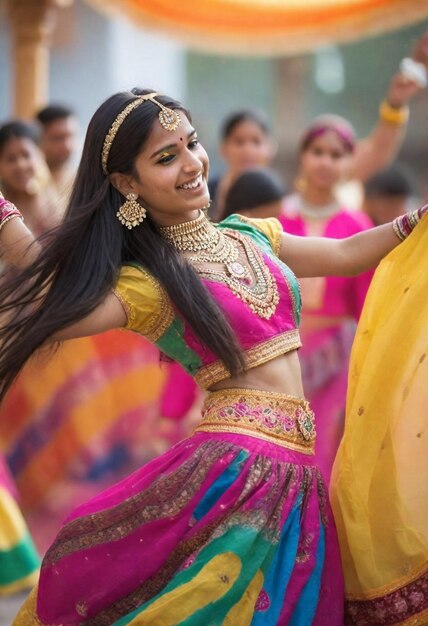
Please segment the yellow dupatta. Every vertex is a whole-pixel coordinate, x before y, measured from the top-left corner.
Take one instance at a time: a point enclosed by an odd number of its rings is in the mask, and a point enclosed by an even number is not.
[[[351,356],[345,430],[333,471],[331,496],[339,537],[346,584],[347,624],[397,624],[417,626],[428,623],[428,217],[426,215],[410,236],[384,259],[375,273],[359,324]]]

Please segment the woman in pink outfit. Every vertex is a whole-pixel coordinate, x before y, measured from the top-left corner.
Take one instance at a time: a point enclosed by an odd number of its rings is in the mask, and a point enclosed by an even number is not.
[[[301,282],[303,307],[301,331],[304,337],[301,361],[305,393],[310,400],[316,416],[318,437],[316,451],[317,461],[327,481],[330,476],[331,468],[342,433],[345,407],[349,355],[356,321],[360,314],[371,277],[371,271],[355,276],[305,278]],[[345,120],[336,116],[321,116],[310,125],[303,135],[300,147],[299,191],[285,199],[280,220],[285,231],[295,235],[335,238],[344,238],[364,230],[372,226],[370,219],[361,212],[347,210],[336,198],[336,188],[346,175],[355,148],[355,136],[351,125]]]

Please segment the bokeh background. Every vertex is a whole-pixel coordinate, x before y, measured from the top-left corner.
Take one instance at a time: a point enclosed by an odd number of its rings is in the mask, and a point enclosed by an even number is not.
[[[250,106],[264,110],[270,118],[275,136],[279,144],[276,167],[289,183],[293,180],[296,144],[300,131],[310,119],[322,112],[336,112],[351,120],[360,136],[367,134],[376,122],[379,103],[400,60],[410,52],[412,43],[428,26],[428,3],[424,0],[404,2],[389,0],[387,16],[376,21],[368,14],[363,25],[353,28],[352,21],[345,27],[335,29],[320,26],[318,36],[309,35],[298,45],[308,50],[304,53],[296,53],[287,33],[262,43],[257,38],[253,47],[251,30],[225,43],[228,54],[220,54],[224,39],[212,37],[208,41],[195,18],[193,37],[173,23],[175,2],[90,2],[82,0],[41,0],[37,5],[58,4],[49,39],[49,63],[46,87],[37,108],[50,101],[66,103],[77,111],[83,131],[97,105],[113,92],[138,86],[149,86],[182,99],[190,109],[202,140],[210,155],[212,172],[219,175],[223,165],[217,154],[218,132],[220,121],[232,110]],[[414,174],[422,196],[427,196],[426,147],[428,116],[428,90],[412,102],[410,124],[400,158]],[[13,73],[14,69],[12,26],[8,13],[10,6],[29,5],[33,0],[1,0],[0,8],[0,121],[14,115]],[[275,0],[236,2],[210,0],[206,2],[184,2],[182,8],[189,12],[193,8],[217,4],[219,29],[222,21],[221,4],[262,5],[269,11],[288,3]],[[144,14],[135,19],[138,11],[127,13],[127,5],[165,5],[155,26]],[[362,5],[362,14],[366,5],[383,3],[330,1],[333,24],[337,5]],[[298,7],[330,3],[320,0],[294,2],[289,3]]]

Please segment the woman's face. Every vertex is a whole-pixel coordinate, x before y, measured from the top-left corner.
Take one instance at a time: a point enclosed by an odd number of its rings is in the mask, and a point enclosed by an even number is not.
[[[130,190],[140,196],[142,205],[146,207],[155,222],[161,225],[168,225],[182,222],[197,216],[197,212],[209,203],[209,194],[207,182],[209,166],[207,153],[199,142],[195,130],[184,113],[178,111],[182,122],[175,131],[167,131],[156,121],[146,145],[137,158],[135,165],[138,179],[132,177]],[[125,195],[126,189],[119,189]]]
[[[326,131],[326,132],[312,140],[308,147],[301,153],[300,169],[300,173],[304,180],[306,185],[321,190],[332,190],[335,185],[345,178],[350,162],[350,154],[341,140],[334,131]]]
[[[8,192],[17,193],[31,193],[30,189],[33,182],[37,177],[41,157],[39,149],[30,139],[17,137],[11,139],[5,144],[0,152],[0,179]]]
[[[221,147],[221,154],[232,172],[238,174],[249,169],[268,166],[272,160],[274,155],[274,149],[271,140],[261,127],[255,121],[249,120],[244,120],[236,125],[226,139],[223,140]]]

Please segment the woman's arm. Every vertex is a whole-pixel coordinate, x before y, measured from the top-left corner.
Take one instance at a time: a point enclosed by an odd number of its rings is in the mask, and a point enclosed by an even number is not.
[[[301,237],[283,233],[282,238],[280,257],[293,271],[297,277],[344,276],[353,276],[376,266],[382,258],[400,243],[390,223],[364,231],[343,239],[334,239],[322,237]]]
[[[0,229],[0,257],[5,260],[7,264],[20,268],[28,266],[37,256],[40,250],[40,245],[35,239],[32,233],[20,218],[15,217],[5,223]]]
[[[379,121],[369,136],[357,143],[351,165],[350,178],[364,181],[377,172],[388,166],[398,153],[405,135],[407,111],[406,107],[412,98],[423,90],[423,86],[419,83],[406,77],[402,72],[397,72],[392,79],[384,101],[393,113],[383,118],[381,113]],[[428,66],[428,30],[417,42],[412,52],[412,59],[417,62]]]
[[[127,315],[121,303],[114,293],[110,292],[106,297],[103,302],[99,305],[87,316],[81,320],[59,331],[51,338],[50,342],[61,341],[94,335],[116,328],[120,328],[125,326],[127,322]]]

